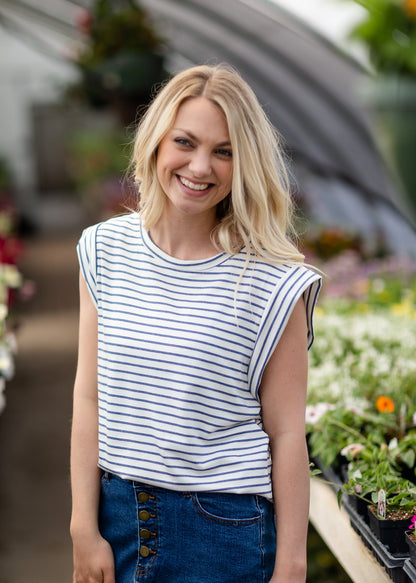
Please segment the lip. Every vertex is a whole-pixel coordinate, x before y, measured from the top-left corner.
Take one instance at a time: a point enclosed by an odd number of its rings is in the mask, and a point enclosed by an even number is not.
[[[176,178],[179,185],[183,192],[190,196],[199,198],[207,195],[211,190],[214,185],[205,181],[197,182],[199,181],[191,180],[184,176],[176,175]],[[186,186],[181,180],[181,178],[185,179],[194,184],[209,184],[208,188],[201,190],[195,190]]]

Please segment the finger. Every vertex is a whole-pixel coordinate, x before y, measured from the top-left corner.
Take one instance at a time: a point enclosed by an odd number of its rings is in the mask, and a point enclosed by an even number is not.
[[[104,569],[103,570],[103,583],[116,583],[114,567],[110,566]]]

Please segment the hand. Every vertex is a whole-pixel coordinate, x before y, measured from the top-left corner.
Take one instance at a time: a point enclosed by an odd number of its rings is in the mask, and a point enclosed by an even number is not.
[[[275,568],[274,572],[271,579],[270,578],[269,583],[306,583],[306,565],[299,564],[299,566],[293,563],[290,565],[283,565],[281,564]]]
[[[114,558],[111,547],[107,541],[98,534],[95,538],[88,538],[84,537],[73,541],[74,555],[74,564],[73,583],[115,583]]]

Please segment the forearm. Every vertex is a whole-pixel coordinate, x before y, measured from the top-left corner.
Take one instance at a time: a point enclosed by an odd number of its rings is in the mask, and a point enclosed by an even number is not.
[[[309,502],[309,465],[305,438],[301,435],[297,435],[289,432],[271,439],[272,458],[273,464],[272,476],[277,525],[276,567],[272,581],[300,583],[306,580],[306,544],[308,524]]]
[[[77,397],[75,393],[71,445],[71,471],[72,505],[71,532],[73,536],[81,531],[92,533],[98,532],[98,514],[100,483],[100,471],[97,465],[98,457],[98,440],[97,401],[86,397]]]

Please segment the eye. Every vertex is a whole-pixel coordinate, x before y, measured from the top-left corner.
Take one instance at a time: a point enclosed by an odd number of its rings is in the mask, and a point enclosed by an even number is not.
[[[223,157],[227,157],[231,158],[232,156],[232,151],[228,149],[219,149],[218,151],[217,149],[217,154]]]
[[[186,138],[179,137],[174,139],[174,142],[182,146],[189,147],[192,145],[190,141]]]

